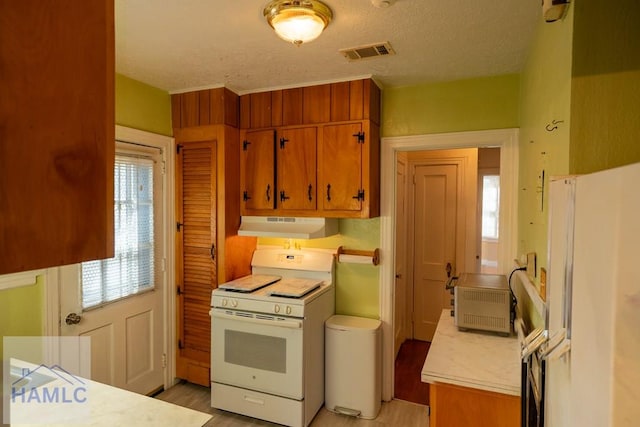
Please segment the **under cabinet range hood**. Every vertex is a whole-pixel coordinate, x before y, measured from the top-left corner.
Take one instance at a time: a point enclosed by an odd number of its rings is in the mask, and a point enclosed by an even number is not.
[[[339,233],[338,219],[334,218],[280,217],[242,216],[238,235],[243,236],[268,237],[274,237],[300,239],[307,239],[327,237]]]

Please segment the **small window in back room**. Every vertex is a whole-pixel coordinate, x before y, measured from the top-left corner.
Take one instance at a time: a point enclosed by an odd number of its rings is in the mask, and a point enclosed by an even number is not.
[[[500,206],[500,148],[496,147],[478,148],[478,204],[477,208],[478,216],[477,222],[478,230],[477,237],[481,244],[480,260],[477,267],[479,272],[487,274],[498,274],[498,255],[500,220],[499,216]]]
[[[482,240],[481,273],[497,273],[497,262],[498,254],[497,254],[499,234],[500,184],[500,175],[482,175]]]

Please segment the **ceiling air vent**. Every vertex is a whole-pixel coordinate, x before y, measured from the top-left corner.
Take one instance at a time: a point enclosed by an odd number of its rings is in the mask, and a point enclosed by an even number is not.
[[[387,42],[379,43],[368,45],[351,48],[341,49],[338,51],[350,61],[354,61],[381,56],[391,55],[396,54],[388,41]]]

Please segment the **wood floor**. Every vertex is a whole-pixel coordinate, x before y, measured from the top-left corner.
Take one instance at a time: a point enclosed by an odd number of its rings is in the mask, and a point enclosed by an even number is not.
[[[429,349],[430,344],[429,342],[414,340],[407,340],[402,344],[395,362],[395,398],[424,405],[429,405],[429,389],[428,384],[421,382],[421,371]]]
[[[429,423],[426,406],[400,400],[394,400],[390,402],[383,402],[381,410],[377,418],[373,420],[365,420],[332,413],[323,407],[311,423],[311,427],[393,427],[397,426],[428,427]],[[158,394],[156,398],[186,407],[211,414],[213,418],[204,426],[211,427],[279,426],[280,425],[211,408],[210,403],[210,388],[184,382]]]

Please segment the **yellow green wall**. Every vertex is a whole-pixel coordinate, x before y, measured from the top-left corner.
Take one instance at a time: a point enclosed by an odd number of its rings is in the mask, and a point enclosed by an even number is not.
[[[35,284],[0,291],[0,360],[2,360],[3,343],[1,337],[8,336],[37,336],[43,334],[43,318],[45,302],[44,299],[44,276],[38,276]]]
[[[604,6],[599,2],[575,1],[575,21],[573,43],[573,69],[571,111],[572,116],[570,152],[570,169],[572,173],[583,174],[640,161],[640,3],[636,0],[618,0]]]
[[[535,36],[521,79],[519,175],[518,235],[519,239],[518,252],[514,257],[534,251],[537,255],[537,276],[534,281],[539,283],[540,269],[547,266],[547,252],[548,183],[551,176],[567,175],[569,171],[569,156],[571,113],[571,79],[573,12],[572,7],[563,20],[552,23],[547,23],[540,19]],[[533,324],[539,324],[543,321],[535,312],[525,307],[525,311]],[[544,194],[542,178],[544,170]],[[520,301],[525,306],[529,301]]]
[[[491,129],[519,127],[519,76],[515,74],[428,84],[414,86],[384,89],[382,99],[382,135],[387,137]]]
[[[171,115],[171,107],[170,96],[167,92],[148,85],[120,74],[116,74],[116,97],[115,95],[116,108],[115,112],[117,124],[158,134],[172,136]]]

